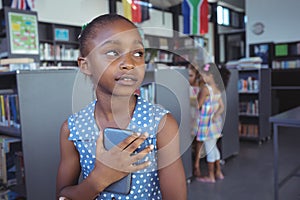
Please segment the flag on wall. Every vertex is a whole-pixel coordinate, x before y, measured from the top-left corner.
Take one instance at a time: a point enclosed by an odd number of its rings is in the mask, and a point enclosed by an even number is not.
[[[184,28],[184,34],[199,35],[208,33],[208,13],[209,15],[208,1],[206,0],[183,0],[182,5],[183,20]]]
[[[24,10],[32,10],[34,4],[34,0],[11,0],[11,8],[14,8]]]
[[[145,1],[137,0],[122,0],[123,7],[124,11],[124,16],[133,22],[140,23],[150,18],[149,11],[149,0],[143,0]]]

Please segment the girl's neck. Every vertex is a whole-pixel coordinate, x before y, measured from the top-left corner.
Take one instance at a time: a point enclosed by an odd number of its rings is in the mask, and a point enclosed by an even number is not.
[[[210,86],[215,94],[220,93],[220,91],[214,81],[209,81],[211,82],[206,82],[206,84]]]
[[[136,102],[136,96],[133,96],[135,95],[123,97],[117,96],[97,95],[97,100],[94,113],[96,122],[99,127],[103,129],[107,127],[109,127],[126,128],[130,122],[135,108]]]

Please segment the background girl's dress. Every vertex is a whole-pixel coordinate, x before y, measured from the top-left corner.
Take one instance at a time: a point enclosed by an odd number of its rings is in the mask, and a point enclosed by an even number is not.
[[[193,132],[196,137],[196,140],[200,141],[204,141],[208,139],[221,137],[222,123],[222,118],[220,115],[217,119],[213,120],[212,120],[214,115],[217,111],[219,107],[219,100],[221,97],[221,93],[217,94],[214,94],[212,88],[207,84],[205,84],[205,87],[207,87],[209,91],[210,95],[206,97],[206,98],[201,108],[198,112],[199,116],[196,120],[194,126],[194,130]]]

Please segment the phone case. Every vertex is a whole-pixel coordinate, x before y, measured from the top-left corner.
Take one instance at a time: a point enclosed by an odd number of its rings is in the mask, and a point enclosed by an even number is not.
[[[113,128],[107,128],[105,129],[104,130],[104,147],[108,150],[118,144],[126,138],[133,133],[133,132],[129,130],[125,130]],[[107,187],[105,190],[106,191],[114,193],[128,194],[130,192],[131,182],[131,173],[123,178]]]

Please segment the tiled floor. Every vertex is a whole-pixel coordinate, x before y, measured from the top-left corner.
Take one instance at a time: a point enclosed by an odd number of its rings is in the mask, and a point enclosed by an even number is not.
[[[257,142],[241,141],[239,154],[226,160],[224,165],[222,166],[225,179],[214,184],[208,183],[203,183],[193,180],[188,186],[188,199],[191,200],[247,200],[274,200],[273,155],[273,140],[270,140],[260,145]],[[293,171],[297,170],[296,174],[286,181],[279,191],[279,200],[300,200],[300,129],[294,128],[280,128],[279,133],[279,181],[281,181]],[[203,160],[201,166],[205,168],[205,160]]]

